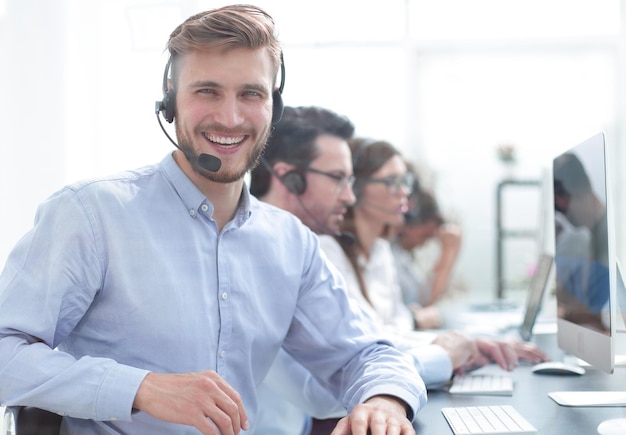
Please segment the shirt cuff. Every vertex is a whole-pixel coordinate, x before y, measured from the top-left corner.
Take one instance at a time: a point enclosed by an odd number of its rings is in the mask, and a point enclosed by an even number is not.
[[[136,394],[145,377],[150,371],[119,364],[112,367],[107,373],[102,383],[101,388],[96,403],[96,419],[105,421],[114,420],[131,421],[131,416],[133,412],[133,405]]]
[[[452,362],[447,352],[441,346],[432,344],[425,346],[419,346],[405,351],[411,355],[416,366],[427,388],[433,388],[446,383],[451,379],[453,372]]]

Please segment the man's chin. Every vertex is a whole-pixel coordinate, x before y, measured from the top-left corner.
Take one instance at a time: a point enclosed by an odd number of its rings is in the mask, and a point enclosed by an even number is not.
[[[195,160],[192,159],[190,162],[196,173],[197,173],[206,179],[213,182],[227,184],[236,182],[242,179],[248,171],[251,163],[248,161],[248,166],[236,168],[229,167],[229,162],[224,161],[220,169],[215,172],[209,171],[203,168],[197,163],[197,159]]]
[[[201,170],[200,174],[205,178],[211,181],[224,184],[232,183],[236,182],[240,180],[244,177],[246,172],[218,172],[212,172],[204,170]]]

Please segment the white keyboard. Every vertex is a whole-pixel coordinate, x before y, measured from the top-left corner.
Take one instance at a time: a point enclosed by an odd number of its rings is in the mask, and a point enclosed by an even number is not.
[[[536,433],[537,429],[532,426],[514,407],[509,405],[497,406],[458,407],[448,407],[441,410],[449,425],[454,435],[495,434],[523,434]]]
[[[501,374],[473,374],[475,375],[455,376],[448,391],[452,394],[485,395],[513,395],[513,381],[511,375]]]

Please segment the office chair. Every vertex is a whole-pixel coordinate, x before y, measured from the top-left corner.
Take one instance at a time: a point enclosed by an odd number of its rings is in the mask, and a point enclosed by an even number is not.
[[[0,435],[59,435],[62,417],[58,414],[33,407],[10,406],[5,409],[4,416],[2,422]]]

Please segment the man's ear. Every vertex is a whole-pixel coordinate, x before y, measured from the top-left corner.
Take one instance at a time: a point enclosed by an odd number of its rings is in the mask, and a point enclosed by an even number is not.
[[[294,170],[295,166],[292,165],[282,161],[277,161],[273,166],[273,170],[275,174],[279,177],[282,177],[289,172]]]

